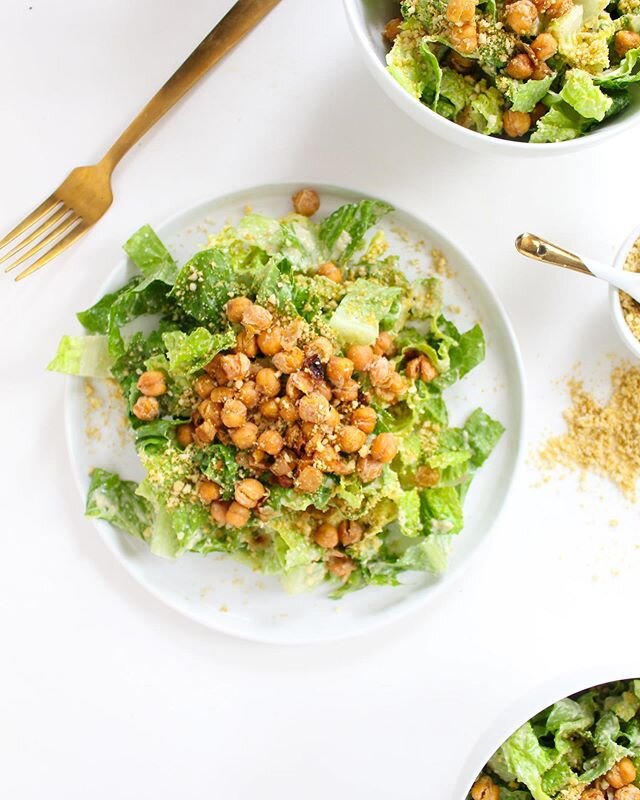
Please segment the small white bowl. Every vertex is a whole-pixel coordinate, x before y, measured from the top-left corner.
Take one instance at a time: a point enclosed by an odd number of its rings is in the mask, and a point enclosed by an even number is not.
[[[632,102],[624,112],[584,136],[566,142],[533,144],[488,136],[468,129],[436,113],[404,90],[386,70],[386,59],[387,48],[382,34],[385,24],[392,18],[398,16],[398,3],[394,0],[343,0],[347,16],[355,39],[368,67],[383,90],[396,105],[426,129],[442,138],[480,152],[531,157],[566,154],[592,146],[627,130],[640,121],[640,89],[637,85],[632,88]]]
[[[457,786],[452,796],[456,800],[466,800],[471,787],[491,757],[511,734],[545,708],[562,699],[596,686],[621,680],[630,680],[638,678],[637,664],[629,663],[625,665],[601,666],[581,671],[577,674],[559,676],[539,686],[520,698],[505,698],[506,711],[502,711],[481,736],[478,743],[462,766]]]
[[[625,319],[620,302],[620,291],[616,288],[610,285],[609,294],[610,307],[614,324],[622,340],[630,351],[638,358],[640,358],[640,342],[634,335],[630,329]],[[640,224],[632,231],[619,250],[613,265],[615,269],[624,269],[627,256],[637,239],[640,238]]]

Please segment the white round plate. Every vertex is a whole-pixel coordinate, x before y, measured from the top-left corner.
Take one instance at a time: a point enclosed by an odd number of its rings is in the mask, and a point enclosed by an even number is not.
[[[326,586],[306,595],[287,596],[276,579],[256,573],[226,556],[189,554],[173,562],[151,554],[144,544],[100,521],[95,522],[98,532],[116,557],[137,581],[166,604],[210,628],[248,639],[273,643],[305,643],[341,639],[370,630],[424,604],[451,582],[486,540],[506,500],[520,457],[523,427],[524,388],[522,364],[512,329],[496,296],[471,260],[437,230],[406,212],[397,210],[382,224],[391,242],[390,252],[399,253],[404,270],[416,276],[429,273],[432,247],[444,251],[454,275],[443,279],[448,314],[463,330],[478,321],[483,325],[489,347],[486,361],[446,394],[452,424],[459,424],[479,405],[506,426],[506,434],[473,483],[465,504],[466,525],[453,552],[449,572],[438,578],[419,573],[406,573],[401,587],[369,587],[337,601],[329,599]],[[139,480],[143,474],[124,422],[123,405],[115,399],[113,388],[93,382],[96,395],[89,396],[84,380],[68,379],[66,418],[71,459],[82,497],[86,496],[90,471],[97,466],[117,472],[124,478]],[[239,191],[183,211],[155,230],[181,264],[207,242],[207,233],[239,219],[248,209],[271,216],[281,216],[291,211],[291,195],[299,186],[277,185]],[[361,197],[353,191],[315,184],[323,200],[319,214],[327,214],[340,205]],[[98,296],[122,286],[133,270],[125,258],[120,261]],[[145,219],[132,222],[132,231]]]

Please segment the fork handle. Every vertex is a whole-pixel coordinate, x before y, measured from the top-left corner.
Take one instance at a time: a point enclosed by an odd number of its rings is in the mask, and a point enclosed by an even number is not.
[[[142,110],[121,135],[106,154],[100,163],[111,171],[134,144],[138,142],[161,117],[214,65],[218,62],[281,1],[279,0],[239,0],[235,4]]]

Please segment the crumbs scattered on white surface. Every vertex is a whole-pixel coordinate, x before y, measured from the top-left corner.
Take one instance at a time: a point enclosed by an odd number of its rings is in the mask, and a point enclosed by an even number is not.
[[[248,215],[253,213],[253,208],[250,204],[246,204],[244,207],[244,212],[247,216]]]
[[[407,244],[411,244],[411,237],[409,233],[406,229],[399,226],[393,226],[390,231],[397,236],[401,241]]]
[[[447,308],[448,311],[453,314],[460,314],[462,310],[460,306],[456,305],[448,305]]]
[[[218,610],[219,610],[220,613],[228,613],[229,611],[229,610],[228,606],[224,605],[220,605]]]
[[[206,600],[208,597],[213,591],[213,587],[209,586],[203,586],[200,591],[200,596],[202,600]]]
[[[455,274],[450,267],[446,255],[440,250],[435,248],[431,250],[432,266],[433,271],[438,275],[449,279],[453,278]]]

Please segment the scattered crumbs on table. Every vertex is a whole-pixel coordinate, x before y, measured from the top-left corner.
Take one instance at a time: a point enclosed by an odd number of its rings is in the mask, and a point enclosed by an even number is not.
[[[244,211],[245,215],[248,215],[253,213],[253,208],[250,204],[246,204],[244,207]]]
[[[627,324],[634,337],[640,341],[640,304],[629,295],[624,292],[619,292],[620,301],[624,317]],[[628,254],[625,262],[624,269],[631,272],[640,273],[640,238],[636,240]]]
[[[227,613],[229,612],[229,608],[225,605],[220,605],[219,610],[220,613]]]
[[[448,260],[444,253],[438,249],[435,248],[431,250],[432,265],[433,271],[438,275],[450,279],[454,277],[454,273],[449,266]]]
[[[391,228],[391,232],[397,236],[403,243],[409,244],[411,240],[410,235],[407,230],[399,226],[395,226]]]
[[[609,520],[609,526],[612,528],[617,528],[619,525],[619,520],[614,518]]]
[[[449,305],[447,308],[448,311],[453,314],[460,314],[462,310],[460,306],[456,305]]]

